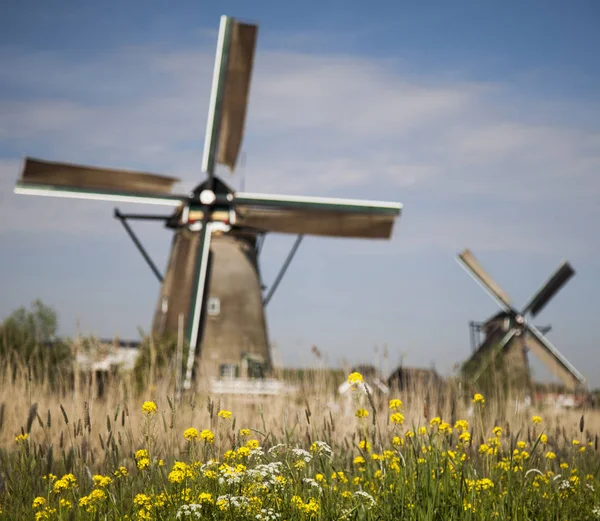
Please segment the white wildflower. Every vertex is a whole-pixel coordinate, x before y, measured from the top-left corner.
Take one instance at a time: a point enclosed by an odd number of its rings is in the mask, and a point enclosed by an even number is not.
[[[244,496],[234,496],[230,494],[226,494],[228,495],[223,495],[218,497],[217,502],[223,501],[229,504],[229,506],[237,509],[247,507],[251,504],[248,498]]]
[[[355,498],[360,498],[361,502],[368,508],[369,508],[373,507],[376,503],[374,498],[369,494],[363,491],[359,490],[360,491],[357,491],[353,494]]]
[[[187,505],[182,505],[178,510],[176,516],[177,519],[202,519],[202,504],[189,504]]]
[[[316,453],[319,454],[323,453],[329,456],[332,454],[332,450],[330,446],[325,442],[321,441],[316,441],[312,444],[316,447]]]
[[[317,489],[319,493],[322,492],[322,488],[320,484],[315,480],[311,478],[303,478],[303,482],[308,484],[312,487]]]
[[[301,459],[308,463],[312,460],[312,455],[307,451],[303,449],[299,448],[295,448],[291,450],[293,451],[292,452],[297,459]]]
[[[283,452],[284,452],[287,447],[287,445],[282,443],[275,445],[268,450],[269,455],[272,456],[276,456]]]
[[[279,521],[281,517],[281,514],[276,512],[272,509],[264,509],[264,508],[254,517],[259,521]]]

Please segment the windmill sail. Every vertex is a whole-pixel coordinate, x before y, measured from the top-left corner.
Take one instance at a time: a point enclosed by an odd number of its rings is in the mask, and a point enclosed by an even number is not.
[[[401,204],[373,201],[362,201],[315,197],[303,197],[273,196],[262,194],[237,193],[235,197],[236,225],[269,232],[305,235],[364,238],[390,238],[393,225],[402,208]]]
[[[226,72],[226,78],[220,114],[220,126],[217,161],[233,170],[236,165],[243,137],[254,57],[258,27],[255,25],[245,24],[231,19],[229,33],[229,45]]]
[[[202,169],[212,178],[216,161],[233,170],[237,162],[243,136],[258,27],[254,25],[243,23],[224,15],[221,19],[213,76],[213,82],[207,122]]]
[[[523,314],[530,312],[532,316],[536,316],[547,304],[553,297],[575,273],[575,272],[568,262],[564,262],[559,267],[542,287],[524,308]]]
[[[112,201],[134,202],[172,206],[178,206],[187,196],[169,194],[173,186],[179,179],[160,175],[124,170],[45,161],[26,157],[21,177],[16,184],[15,193],[23,194]]]
[[[510,300],[508,296],[484,269],[469,249],[465,249],[458,257],[459,262],[467,271],[497,303],[500,307],[506,311],[511,310]]]
[[[177,178],[128,170],[96,167],[66,163],[50,162],[32,158],[26,158],[20,182],[29,185],[46,185],[50,187],[67,187],[92,191],[97,189],[104,190],[121,190],[129,192],[139,192],[161,194],[170,192],[174,184],[181,181]]]
[[[553,374],[559,378],[568,388],[573,389],[580,385],[584,385],[586,381],[582,374],[550,343],[538,329],[531,325],[528,325],[529,333],[527,337],[526,343],[529,348],[550,370]]]

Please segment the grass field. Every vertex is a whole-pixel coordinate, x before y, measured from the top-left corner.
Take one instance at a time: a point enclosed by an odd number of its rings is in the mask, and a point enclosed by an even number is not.
[[[26,372],[15,375],[5,371],[0,392],[0,497],[1,519],[118,520],[234,519],[239,520],[369,519],[452,520],[456,519],[583,520],[600,519],[600,488],[597,432],[600,422],[595,411],[516,410],[513,404],[499,404],[493,397],[473,395],[455,401],[449,392],[435,398],[421,389],[401,396],[368,397],[362,389],[359,374],[348,375],[356,388],[346,397],[335,396],[336,385],[325,371],[305,375],[297,395],[250,400],[233,396],[217,401],[205,395],[186,395],[176,403],[170,382],[152,381],[140,397],[127,377],[109,385],[102,400],[94,397],[93,386],[83,380],[74,382],[75,389],[61,392],[31,380]]]

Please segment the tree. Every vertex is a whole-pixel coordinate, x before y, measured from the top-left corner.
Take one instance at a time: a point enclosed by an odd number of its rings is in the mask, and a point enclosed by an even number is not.
[[[30,310],[23,307],[16,310],[0,324],[0,357],[11,364],[14,370],[19,365],[28,365],[36,378],[43,378],[44,374],[52,376],[63,370],[70,370],[72,361],[72,354],[68,345],[63,341],[56,339],[58,320],[56,312],[38,299],[32,303]]]

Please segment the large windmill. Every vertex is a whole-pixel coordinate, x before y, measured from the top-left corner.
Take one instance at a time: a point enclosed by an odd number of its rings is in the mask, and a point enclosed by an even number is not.
[[[473,384],[477,382],[484,372],[500,361],[512,384],[529,387],[531,383],[527,352],[532,351],[567,388],[573,390],[585,386],[586,380],[582,375],[535,326],[527,320],[526,316],[536,317],[575,272],[568,262],[561,263],[559,267],[530,300],[519,313],[513,306],[507,295],[482,267],[470,250],[466,249],[458,255],[457,260],[499,306],[501,311],[486,321],[483,328],[486,337],[463,367],[463,371]]]
[[[26,159],[22,175],[15,188],[15,193],[161,205],[176,208],[169,216],[141,215],[124,215],[115,209],[115,216],[120,218],[162,283],[152,327],[154,333],[177,332],[183,318],[183,328],[189,348],[184,386],[190,388],[195,361],[199,361],[196,375],[209,378],[239,374],[240,366],[249,361],[258,367],[257,374],[268,370],[271,365],[264,306],[271,293],[263,298],[257,258],[258,245],[266,232],[339,237],[388,239],[402,208],[400,203],[313,197],[303,197],[235,192],[214,174],[217,163],[227,166],[232,173],[235,168],[242,141],[258,26],[221,16],[202,165],[206,178],[189,194],[171,194],[172,187],[179,179],[145,173]],[[174,234],[166,275],[162,278],[125,222],[127,218],[163,219]]]

